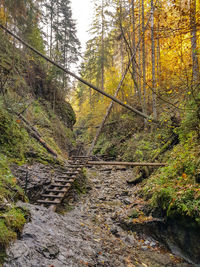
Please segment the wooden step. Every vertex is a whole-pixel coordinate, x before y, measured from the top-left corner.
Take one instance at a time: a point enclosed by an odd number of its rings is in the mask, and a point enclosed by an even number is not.
[[[70,185],[72,184],[68,183],[64,185],[55,184],[51,184],[50,186],[57,187],[65,187],[66,188],[72,186]],[[66,180],[66,182],[67,182],[67,181]]]
[[[78,168],[82,168],[86,165],[80,164],[71,164],[70,167],[71,168],[75,169]]]
[[[59,193],[66,193],[68,190],[68,188],[64,189],[46,189],[45,192]]]
[[[68,179],[65,180],[61,179],[55,179],[54,182],[57,183],[66,183],[70,180]]]
[[[74,182],[74,179],[68,179],[64,180],[60,179],[56,179],[55,181],[54,179],[54,182],[59,183],[67,183]]]
[[[56,205],[61,203],[60,200],[50,201],[52,200],[38,200],[37,203],[42,204],[52,204]]]
[[[71,171],[73,172],[69,172],[63,173],[63,176],[62,174],[59,176],[64,177],[66,176],[64,175],[75,175],[79,173],[78,171]]]
[[[56,195],[48,194],[42,194],[41,197],[50,198],[57,198],[60,199],[64,197],[62,196]],[[64,192],[63,191],[63,193],[64,193]]]

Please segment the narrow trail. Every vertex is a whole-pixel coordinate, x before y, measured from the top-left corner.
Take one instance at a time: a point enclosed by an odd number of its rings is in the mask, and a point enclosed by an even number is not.
[[[10,247],[7,252],[9,256],[5,263],[4,267],[12,266],[43,267],[62,267],[66,266],[79,267],[85,266],[124,267],[142,267],[178,266],[185,267],[190,265],[179,259],[174,256],[161,245],[151,238],[141,234],[126,231],[121,228],[119,224],[118,218],[126,214],[135,201],[134,194],[136,187],[128,186],[125,180],[133,175],[131,170],[121,171],[111,170],[108,168],[93,168],[87,170],[88,183],[87,187],[89,190],[87,194],[81,195],[77,202],[71,203],[75,208],[63,215],[57,214],[43,207],[27,204],[20,204],[26,206],[29,210],[31,214],[31,221],[25,225],[21,238]]]

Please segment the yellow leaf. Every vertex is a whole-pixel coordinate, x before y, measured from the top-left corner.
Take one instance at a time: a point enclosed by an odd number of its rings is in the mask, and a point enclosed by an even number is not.
[[[172,93],[172,90],[171,90],[166,93],[170,94]]]

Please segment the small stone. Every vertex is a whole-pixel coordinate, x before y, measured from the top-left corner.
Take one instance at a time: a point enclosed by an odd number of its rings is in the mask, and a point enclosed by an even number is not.
[[[127,191],[123,191],[121,194],[121,196],[128,196],[129,194],[129,192]]]
[[[131,235],[130,235],[126,237],[124,241],[128,244],[133,245],[135,245],[135,238]]]
[[[149,245],[150,243],[147,239],[144,243],[145,245]]]
[[[145,251],[149,248],[147,246],[143,246],[140,248],[144,251]]]
[[[127,198],[123,200],[124,204],[126,205],[130,205],[131,203],[129,199],[130,198]]]
[[[100,197],[99,200],[105,201],[106,199],[106,197]]]
[[[117,237],[121,237],[120,236],[117,229],[116,228],[112,228],[110,231],[111,233]]]
[[[156,245],[156,243],[152,241],[150,244],[151,247],[155,247]]]

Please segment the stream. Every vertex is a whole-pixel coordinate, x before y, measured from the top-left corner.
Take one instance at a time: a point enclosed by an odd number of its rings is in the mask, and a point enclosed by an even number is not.
[[[32,204],[18,203],[18,205],[29,210],[30,214],[30,221],[26,223],[20,238],[11,245],[7,250],[7,257],[3,267],[64,267],[69,266],[78,267],[88,266],[95,267],[99,266],[110,267],[143,267],[178,266],[182,267],[193,266],[182,259],[172,254],[167,248],[151,237],[141,232],[127,231],[121,227],[121,221],[129,216],[135,206],[143,204],[133,195],[138,187],[127,185],[126,180],[132,177],[132,170],[120,170],[105,168],[95,168],[87,169],[87,193],[79,195],[73,192],[63,204],[59,213],[54,213],[43,207],[37,206]],[[67,208],[68,212],[64,212]]]

